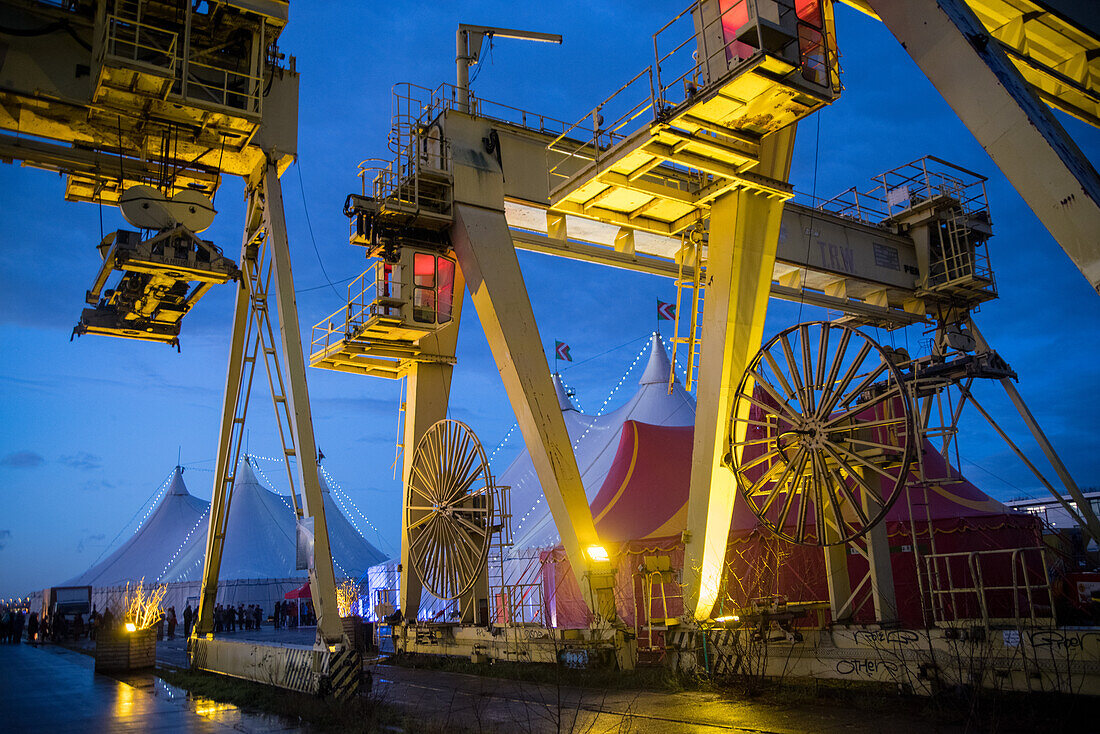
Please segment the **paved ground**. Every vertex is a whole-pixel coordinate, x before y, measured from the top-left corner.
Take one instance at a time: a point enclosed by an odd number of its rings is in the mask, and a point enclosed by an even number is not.
[[[867,711],[809,704],[780,705],[733,699],[709,692],[596,691],[563,685],[538,684],[469,675],[371,664],[374,698],[403,712],[410,720],[424,722],[423,730],[543,734],[547,732],[705,734],[712,732],[751,732],[761,734],[872,734],[885,731],[924,734],[962,730],[932,724],[910,714],[887,710]],[[50,651],[0,645],[0,711],[13,711],[15,727],[0,722],[0,730],[65,732],[114,731],[298,731],[297,726],[275,717],[245,713],[236,707],[192,697],[151,675],[121,682],[92,673],[92,659],[75,651],[55,647]],[[232,639],[274,643],[312,644],[315,629],[277,630],[268,629],[226,635]],[[187,666],[183,637],[158,643],[158,665]]]
[[[889,711],[866,711],[808,704],[778,705],[724,698],[721,694],[694,691],[677,693],[642,691],[596,691],[565,686],[535,684],[469,675],[377,665],[374,669],[374,695],[404,710],[409,715],[443,725],[442,731],[464,728],[477,732],[559,732],[614,733],[707,734],[714,732],[749,732],[761,734],[876,734],[883,731],[916,734],[962,732],[962,728],[937,726],[913,716]]]
[[[78,652],[55,646],[35,648],[25,644],[0,644],[0,730],[7,732],[48,732],[52,734],[134,732],[179,733],[260,732],[304,732],[297,724],[271,715],[248,713],[236,707],[193,696],[150,674],[131,677],[125,683],[93,671],[93,659]]]

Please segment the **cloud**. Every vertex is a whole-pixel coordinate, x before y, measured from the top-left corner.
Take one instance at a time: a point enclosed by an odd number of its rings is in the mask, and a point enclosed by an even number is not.
[[[0,550],[3,550],[11,536],[11,531],[6,529],[4,530],[0,530]]]
[[[87,546],[96,545],[101,545],[105,540],[105,534],[94,534],[83,537],[79,540],[76,547],[76,551],[82,554]]]
[[[112,489],[117,485],[109,480],[94,480],[86,481],[82,486],[83,491],[93,492],[105,489]]]
[[[81,451],[74,454],[62,456],[60,462],[74,469],[87,470],[92,470],[102,468],[102,457]]]
[[[0,461],[0,466],[12,468],[33,468],[39,466],[44,462],[44,458],[39,454],[35,452],[26,450],[6,454]]]

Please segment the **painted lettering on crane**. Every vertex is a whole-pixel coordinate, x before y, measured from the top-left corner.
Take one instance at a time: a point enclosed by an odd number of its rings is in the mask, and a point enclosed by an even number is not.
[[[854,252],[852,248],[827,242],[822,240],[818,240],[823,266],[832,270],[855,274],[854,257]]]
[[[898,664],[890,661],[882,660],[841,659],[836,662],[836,672],[841,675],[855,675],[873,677],[881,673],[888,674],[895,674],[899,668]]]

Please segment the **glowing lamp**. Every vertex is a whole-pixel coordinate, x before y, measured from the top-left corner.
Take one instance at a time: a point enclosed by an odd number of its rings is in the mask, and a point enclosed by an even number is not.
[[[132,632],[136,631],[136,627],[134,623],[130,622],[128,622],[124,625],[127,632]]]
[[[607,551],[603,546],[597,545],[592,545],[587,548],[587,552],[589,556],[593,561],[602,562],[609,562],[609,555]]]
[[[725,616],[722,616],[715,618],[714,622],[736,622],[740,621],[739,616],[735,615],[729,615]]]

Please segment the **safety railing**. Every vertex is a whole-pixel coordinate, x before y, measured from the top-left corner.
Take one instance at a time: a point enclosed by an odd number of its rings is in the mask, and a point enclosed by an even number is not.
[[[1038,547],[964,552],[935,553],[924,556],[928,591],[935,623],[947,623],[979,617],[986,628],[995,622],[1009,621],[1016,626],[1028,625],[1035,626],[1054,623],[1054,601],[1050,585],[1046,549]]]
[[[335,311],[313,327],[311,335],[311,355],[324,351],[344,340],[355,339],[367,324],[378,319],[391,319],[390,323],[398,328],[411,328],[430,331],[450,321],[453,305],[449,290],[440,282],[433,287],[414,286],[412,279],[400,280],[395,278],[396,268],[383,260],[377,260],[347,286],[347,305]],[[498,492],[499,506],[494,509],[494,517],[511,517],[506,486],[503,492]]]
[[[392,207],[418,212],[423,211],[448,214],[451,202],[449,188],[443,184],[450,170],[450,147],[434,124],[441,113],[450,110],[465,110],[467,102],[454,85],[442,84],[433,89],[405,82],[394,85],[392,92],[391,127],[387,140],[388,146],[395,156],[392,160],[369,159],[360,163],[359,172],[363,196],[386,202]],[[469,111],[473,115],[523,127],[544,134],[559,134],[567,128],[567,122],[506,104],[478,98],[470,92]]]
[[[256,116],[261,116],[264,76],[195,60],[204,50],[192,47],[191,54],[194,58],[182,58],[181,53],[181,41],[178,33],[141,21],[144,3],[119,3],[115,13],[106,15],[100,45],[99,65],[118,63],[134,66],[173,80],[171,93],[189,102],[229,109]]]
[[[138,65],[157,71],[160,75],[170,78],[176,76],[178,38],[177,34],[142,22],[136,19],[109,13],[105,19],[102,33],[98,63],[101,66],[108,61],[123,62],[129,65]]]
[[[528,583],[524,584],[507,584],[494,588],[492,595],[496,602],[496,623],[506,625],[543,624],[545,619],[541,583]]]
[[[988,216],[988,203],[985,184],[987,178],[931,155],[890,170],[874,177],[875,186],[865,190],[853,187],[817,205],[821,210],[873,224],[878,224],[911,208],[938,198],[948,197],[955,200],[963,213],[969,216]]]
[[[713,70],[736,73],[739,67],[753,63],[763,54],[783,58],[793,65],[804,80],[836,92],[841,90],[838,60],[818,3],[801,0],[702,0],[691,5],[653,34],[656,104],[658,112],[675,106],[697,94],[707,84],[719,80],[710,78]]]
[[[377,261],[347,286],[347,305],[335,311],[313,327],[311,338],[311,354],[317,354],[344,340],[354,338],[366,322],[375,316],[388,316],[399,318],[400,314],[399,292],[400,285],[385,281],[382,261]],[[379,294],[386,296],[385,300],[380,299]]]
[[[182,80],[176,91],[186,99],[209,105],[214,105],[241,111],[253,115],[260,115],[262,111],[262,91],[264,83],[263,77],[199,62],[192,59],[182,63]]]
[[[550,191],[590,161],[600,162],[609,149],[644,126],[668,117],[673,109],[699,95],[706,86],[751,65],[765,55],[785,58],[803,80],[835,93],[841,91],[839,63],[818,3],[801,0],[697,0],[653,34],[654,61],[583,117],[565,129],[547,147],[564,157],[550,171]],[[711,70],[723,71],[712,80]]]
[[[566,128],[547,145],[549,150],[562,156],[560,161],[549,169],[551,192],[560,183],[572,176],[577,169],[593,161],[599,166],[603,158],[611,148],[643,125],[651,122],[654,116],[645,114],[653,110],[653,67],[646,67],[583,117]],[[606,120],[605,113],[616,115],[610,122]],[[639,89],[645,89],[645,97],[640,93]]]

